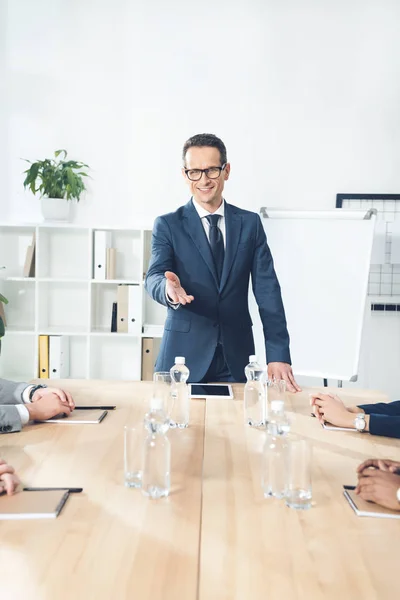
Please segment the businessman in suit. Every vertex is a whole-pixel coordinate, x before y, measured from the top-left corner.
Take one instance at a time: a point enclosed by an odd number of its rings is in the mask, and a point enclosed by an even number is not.
[[[192,382],[227,381],[245,382],[244,368],[255,350],[248,304],[248,290],[250,275],[263,326],[269,377],[286,380],[289,391],[299,391],[292,372],[289,345],[289,338],[279,284],[274,269],[273,261],[260,218],[257,214],[228,204],[223,198],[224,183],[229,179],[230,167],[223,142],[211,133],[192,136],[184,145],[182,173],[193,198],[177,211],[157,218],[153,227],[152,254],[145,284],[149,295],[158,302],[168,307],[163,338],[156,366],[156,370],[169,370],[178,354],[185,356]]]
[[[25,424],[30,420],[43,420],[51,418],[62,412],[68,416],[74,408],[74,402],[70,394],[58,388],[47,387],[44,385],[30,385],[26,383],[19,383],[7,380],[0,379],[0,433],[8,433],[20,431]]]

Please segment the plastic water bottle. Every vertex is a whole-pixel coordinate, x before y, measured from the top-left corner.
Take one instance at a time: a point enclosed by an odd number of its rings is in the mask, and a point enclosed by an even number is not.
[[[269,380],[266,382],[268,413],[268,421],[275,423],[278,434],[287,434],[290,430],[290,420],[285,409],[286,383],[284,380]]]
[[[176,357],[174,366],[170,369],[170,373],[172,381],[172,395],[174,400],[170,425],[173,427],[183,428],[188,427],[190,415],[190,406],[189,387],[187,383],[190,372],[185,363],[185,357]]]
[[[267,431],[263,454],[262,479],[262,487],[265,499],[266,497],[284,498],[286,494],[288,449],[287,438],[278,432],[278,424],[274,421],[270,421],[267,426]]]
[[[265,425],[266,421],[266,399],[264,383],[264,378],[265,372],[263,367],[259,364],[255,355],[249,356],[249,363],[245,368],[245,373],[247,380],[244,390],[244,413],[245,423],[254,427],[261,427]]]
[[[145,415],[144,424],[147,431],[147,436],[144,442],[144,453],[142,481],[142,492],[147,496],[153,499],[157,499],[168,496],[170,491],[170,479],[171,449],[167,434],[169,427],[169,417],[164,410],[158,408],[153,405],[149,412]]]

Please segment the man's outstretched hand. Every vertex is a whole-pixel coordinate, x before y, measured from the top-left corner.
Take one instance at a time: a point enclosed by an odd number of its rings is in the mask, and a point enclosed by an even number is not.
[[[178,276],[172,272],[168,271],[165,272],[166,284],[166,292],[168,297],[172,303],[179,303],[183,305],[191,303],[194,299],[193,295],[188,295],[184,289],[181,285]]]

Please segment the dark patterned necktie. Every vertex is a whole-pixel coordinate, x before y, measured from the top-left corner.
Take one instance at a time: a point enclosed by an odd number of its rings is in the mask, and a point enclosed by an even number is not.
[[[224,244],[222,232],[218,226],[218,222],[220,218],[220,215],[208,215],[205,217],[208,221],[210,225],[209,235],[209,239],[212,252],[217,273],[218,278],[218,282],[220,282],[221,278],[225,252],[224,248]]]

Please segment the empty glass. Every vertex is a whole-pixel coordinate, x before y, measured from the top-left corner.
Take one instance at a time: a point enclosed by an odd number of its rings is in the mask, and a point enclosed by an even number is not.
[[[286,498],[286,502],[287,506],[297,509],[307,509],[311,508],[312,492],[311,474],[312,462],[312,448],[310,443],[305,439],[291,434],[287,439],[288,444],[287,451],[287,456],[288,460],[287,465]]]
[[[170,417],[172,410],[173,403],[172,388],[171,386],[172,382],[170,372],[163,372],[155,372],[153,376],[153,385],[152,394],[150,399],[149,410],[152,411],[162,411],[166,416]]]
[[[127,425],[124,426],[124,483],[127,488],[140,488],[142,484],[143,464],[143,448],[145,437],[144,425],[141,423],[135,426]]]

